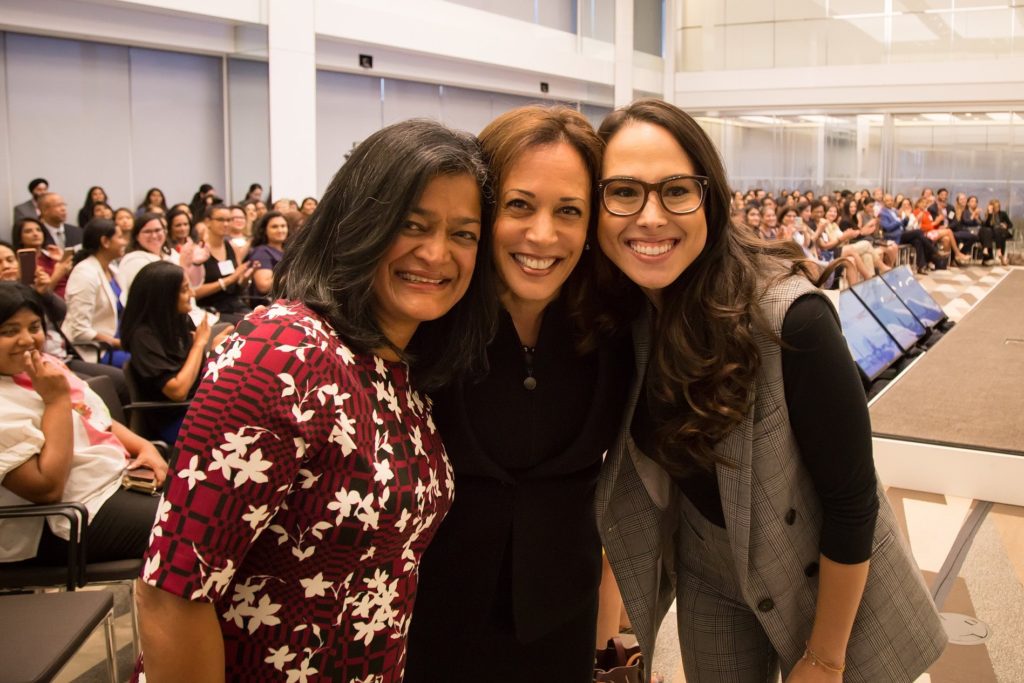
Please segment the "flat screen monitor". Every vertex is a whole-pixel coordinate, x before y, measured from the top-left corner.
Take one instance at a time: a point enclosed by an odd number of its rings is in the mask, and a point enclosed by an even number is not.
[[[839,311],[842,330],[853,359],[869,380],[873,381],[886,369],[903,355],[903,351],[892,337],[850,289],[840,292]]]
[[[881,276],[893,290],[899,298],[925,327],[932,328],[947,317],[939,305],[916,279],[909,265],[905,265],[892,269]]]
[[[875,277],[863,281],[850,288],[863,302],[904,350],[911,350],[927,332],[925,328],[889,286],[879,278]]]

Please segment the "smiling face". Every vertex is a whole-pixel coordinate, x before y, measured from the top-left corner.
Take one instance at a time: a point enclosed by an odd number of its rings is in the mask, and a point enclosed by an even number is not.
[[[373,284],[376,321],[384,334],[397,348],[404,348],[420,323],[439,318],[450,310],[467,291],[473,274],[481,230],[481,209],[479,188],[472,176],[461,174],[435,177],[429,182],[394,239],[375,268]]]
[[[0,375],[10,376],[25,371],[26,365],[25,353],[33,349],[42,349],[45,335],[42,321],[40,317],[27,308],[22,308],[0,325]]]
[[[137,244],[148,252],[159,255],[166,240],[167,233],[162,219],[152,219],[146,223],[138,233],[136,238]]]
[[[174,243],[184,243],[190,235],[190,225],[187,215],[179,214],[172,219],[170,227],[170,234]]]
[[[577,151],[566,142],[527,148],[507,170],[499,194],[495,219],[493,256],[502,287],[501,298],[506,307],[526,302],[546,304],[555,299],[581,256],[586,240],[590,209],[590,181],[583,159]]]
[[[286,219],[281,216],[276,216],[268,221],[266,228],[266,235],[267,241],[271,246],[280,247],[288,237],[288,225]]]
[[[101,247],[98,253],[102,253],[108,260],[113,260],[119,258],[123,255],[128,242],[128,239],[120,228],[115,225],[115,233],[110,237],[102,237],[100,241]]]
[[[18,281],[20,274],[20,269],[16,254],[13,250],[4,245],[0,245],[0,281]]]
[[[746,211],[746,222],[748,226],[755,228],[759,227],[761,220],[760,210],[752,207]]]
[[[666,211],[659,197],[652,191],[640,213],[630,216],[613,216],[602,205],[599,219],[598,240],[602,251],[631,280],[641,287],[656,305],[660,300],[660,292],[678,278],[701,255],[707,240],[707,224],[703,205],[691,214],[679,215]],[[675,138],[665,128],[651,123],[631,121],[622,126],[607,143],[603,164],[603,178],[629,176],[652,184],[675,175],[693,175],[697,172],[692,162]]]
[[[44,241],[44,236],[41,225],[33,221],[27,221],[22,225],[21,234],[21,243],[23,248],[38,248],[42,246]]]

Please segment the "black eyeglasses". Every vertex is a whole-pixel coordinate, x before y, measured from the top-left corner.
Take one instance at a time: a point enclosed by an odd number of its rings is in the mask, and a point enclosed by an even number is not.
[[[649,183],[630,177],[617,177],[602,179],[598,184],[602,204],[609,213],[618,216],[630,216],[640,213],[645,207],[649,196],[652,191],[657,193],[665,210],[676,215],[683,215],[695,212],[701,207],[709,182],[707,176],[675,175],[664,179],[656,183]]]

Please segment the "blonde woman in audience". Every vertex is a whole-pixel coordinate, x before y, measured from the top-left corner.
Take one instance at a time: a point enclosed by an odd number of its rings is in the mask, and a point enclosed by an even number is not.
[[[128,301],[131,287],[135,277],[144,266],[158,261],[165,260],[175,265],[179,264],[179,253],[169,245],[165,217],[156,213],[145,213],[136,219],[130,235],[126,252],[118,264],[117,279],[121,289],[121,300],[123,304]],[[191,253],[187,253],[186,258],[191,260]]]
[[[61,328],[64,334],[84,360],[91,362],[108,362],[120,368],[126,358],[118,336],[119,322],[123,307],[120,297],[121,289],[116,277],[117,268],[112,264],[123,255],[127,240],[119,227],[111,221],[94,218],[83,230],[82,248],[75,255],[73,268],[69,276],[65,295],[67,314]],[[107,350],[95,348],[97,343],[105,346]]]
[[[153,470],[157,482],[162,484],[168,467],[154,446],[112,419],[102,399],[58,359],[43,352],[45,338],[44,309],[36,293],[21,283],[0,282],[0,506],[64,502],[81,502],[89,512],[88,541],[85,546],[87,563],[139,558],[145,550],[159,498],[121,489],[123,470],[144,467]],[[0,521],[0,562],[22,562],[33,565],[62,566],[68,562],[69,525],[62,517]]]

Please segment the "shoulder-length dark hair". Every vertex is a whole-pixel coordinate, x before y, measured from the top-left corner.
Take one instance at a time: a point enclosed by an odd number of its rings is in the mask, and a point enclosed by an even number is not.
[[[174,244],[173,239],[172,226],[175,218],[179,216],[184,216],[188,219],[189,233],[188,237],[194,242],[198,242],[198,237],[195,228],[193,218],[188,210],[181,208],[173,208],[166,218],[166,225],[168,233],[167,244]],[[187,206],[179,204],[174,206]]]
[[[267,212],[253,224],[252,237],[249,247],[254,248],[268,243],[266,231],[270,220],[274,218],[286,218],[281,212],[271,210]],[[293,233],[289,224],[289,238]]]
[[[98,218],[93,218],[86,225],[83,230],[81,247],[76,253],[73,260],[73,266],[93,255],[102,247],[102,238],[112,238],[116,233],[117,227],[113,220]]]
[[[467,174],[483,189],[487,173],[475,138],[429,120],[411,120],[392,125],[372,134],[356,148],[334,177],[309,222],[291,241],[275,276],[274,297],[301,301],[325,317],[346,342],[360,352],[390,347],[412,363],[418,389],[432,390],[464,374],[485,369],[485,347],[492,334],[496,305],[492,272],[490,218],[486,202],[481,200],[482,223],[474,273],[465,296],[443,318],[421,324],[405,352],[400,352],[384,335],[377,321],[373,283],[376,266],[396,237],[429,181],[439,176]]]
[[[41,230],[45,230],[42,224],[41,219],[29,217],[24,217],[15,222],[12,231],[11,239],[15,250],[23,248],[22,232],[26,224],[32,223],[36,224]]]
[[[148,210],[151,205],[150,200],[152,193],[159,192],[161,196],[161,200],[159,205],[163,210],[166,213],[168,209],[166,201],[166,194],[158,187],[151,187],[146,193],[143,200],[137,208],[138,211],[143,211]]]
[[[578,153],[587,172],[589,184],[590,219],[587,228],[587,243],[594,243],[594,232],[596,228],[597,208],[593,201],[593,195],[601,170],[603,144],[586,118],[576,110],[563,106],[550,106],[530,105],[511,110],[499,116],[486,126],[480,135],[480,142],[490,173],[487,196],[493,215],[496,210],[495,204],[500,200],[503,182],[510,169],[524,153],[534,148],[562,143],[567,144]],[[595,341],[592,320],[596,313],[596,302],[593,296],[593,260],[589,250],[584,250],[576,266],[565,282],[561,295],[577,328],[578,350],[583,351],[593,348]]]
[[[146,224],[153,220],[159,220],[166,233],[169,225],[164,215],[154,212],[146,212],[136,218],[134,221],[129,240],[128,252],[141,250],[145,249],[138,243],[138,235]],[[161,255],[170,255],[171,251],[169,233],[167,233],[165,240],[161,248]]]
[[[710,138],[693,118],[673,105],[654,99],[643,99],[607,115],[598,132],[606,143],[627,123],[640,122],[656,125],[670,133],[692,162],[695,173],[710,178],[703,206],[708,233],[703,251],[663,293],[659,321],[653,340],[648,379],[648,399],[655,412],[667,418],[656,434],[657,447],[673,474],[681,474],[699,467],[711,469],[718,460],[712,448],[742,421],[750,408],[755,379],[761,360],[754,330],[773,335],[757,303],[767,284],[796,272],[809,274],[803,261],[795,260],[792,245],[761,241],[747,229],[735,224],[730,215],[730,198],[726,170]],[[619,271],[602,268],[607,296],[630,291],[635,302],[639,289]]]
[[[121,320],[121,337],[125,350],[131,351],[131,344],[135,331],[142,326],[149,327],[168,349],[180,353],[188,350],[191,342],[191,327],[188,314],[178,312],[178,299],[184,276],[183,268],[166,261],[158,261],[146,265],[138,273],[132,282],[130,293]]]
[[[28,309],[43,321],[44,329],[46,317],[44,306],[41,298],[32,288],[19,282],[0,281],[0,324],[6,321],[22,309]]]

